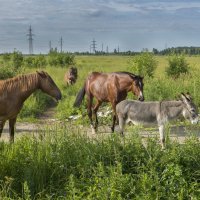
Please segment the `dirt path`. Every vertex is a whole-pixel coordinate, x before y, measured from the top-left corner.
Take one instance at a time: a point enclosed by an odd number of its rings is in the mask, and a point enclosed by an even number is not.
[[[39,118],[37,123],[23,122],[16,122],[15,139],[16,139],[25,134],[37,134],[43,130],[45,130],[45,127],[52,127],[52,128],[56,125],[61,123],[61,124],[66,123],[68,123],[63,121],[59,121],[54,117],[55,115],[55,107],[50,107],[49,109],[42,114]],[[190,132],[183,126],[173,126],[175,127],[171,127],[170,136],[171,140],[176,140],[182,143],[185,141],[186,136],[189,136],[188,132]],[[149,130],[144,129],[141,130],[140,134],[142,138],[155,137],[159,138],[159,134],[157,128]],[[90,126],[86,127],[80,125],[79,127],[72,125],[69,124],[70,129],[72,129],[82,131],[86,133],[90,137],[96,137],[96,136],[92,134],[91,129],[88,127]],[[8,122],[6,122],[0,141],[8,141],[9,139],[9,131]],[[112,134],[110,128],[107,126],[100,126],[97,134],[103,135],[107,135]],[[196,129],[195,132],[196,132],[198,136],[200,136],[199,129]],[[116,127],[116,132],[118,132],[118,127]],[[128,132],[124,134],[131,134],[131,133],[127,131]]]
[[[55,114],[55,107],[51,107],[41,115],[38,119],[37,123],[25,122],[21,122],[17,121],[15,128],[15,139],[16,139],[25,134],[36,134],[44,130],[45,126],[53,126],[59,121],[54,118]],[[4,127],[0,141],[8,141],[9,139],[9,126],[8,121],[7,121]]]

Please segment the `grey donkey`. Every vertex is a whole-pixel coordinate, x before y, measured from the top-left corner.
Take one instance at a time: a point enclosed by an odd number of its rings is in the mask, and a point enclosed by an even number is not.
[[[160,139],[163,150],[165,146],[165,139],[164,128],[166,123],[171,120],[176,119],[181,115],[186,119],[190,120],[192,124],[197,124],[198,122],[198,111],[196,105],[194,104],[190,95],[181,93],[181,97],[180,100],[164,101],[155,101],[143,102],[131,100],[124,100],[117,104],[116,109],[117,116],[118,116],[120,132],[123,135],[125,124],[131,121],[134,124],[157,124],[159,129]]]

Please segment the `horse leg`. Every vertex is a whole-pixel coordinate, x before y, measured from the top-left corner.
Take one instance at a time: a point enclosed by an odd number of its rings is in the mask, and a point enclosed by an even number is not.
[[[16,122],[16,118],[12,119],[9,119],[9,130],[10,138],[10,142],[13,143],[14,141],[14,127]]]
[[[116,119],[116,102],[114,102],[112,103],[113,113],[113,119],[112,126],[111,129],[113,133],[114,131]]]
[[[165,147],[165,138],[164,129],[164,125],[159,125],[159,128],[160,140],[162,148],[163,150]]]
[[[95,134],[96,133],[95,128],[93,124],[92,115],[92,105],[93,97],[91,95],[87,95],[87,108],[88,116],[90,121],[90,125],[92,129],[92,134]]]
[[[1,137],[5,123],[5,121],[0,121],[0,137]]]
[[[93,109],[94,114],[95,118],[95,126],[94,127],[97,132],[98,124],[97,111],[98,111],[99,107],[100,106],[102,102],[101,102],[97,100],[97,102]]]

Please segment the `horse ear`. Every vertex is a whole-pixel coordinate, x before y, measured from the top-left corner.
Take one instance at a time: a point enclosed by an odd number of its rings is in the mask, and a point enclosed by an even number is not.
[[[43,78],[47,77],[46,76],[46,73],[43,71],[35,71]]]

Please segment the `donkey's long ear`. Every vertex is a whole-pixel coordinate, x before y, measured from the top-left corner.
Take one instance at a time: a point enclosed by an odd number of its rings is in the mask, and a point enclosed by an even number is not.
[[[184,93],[183,93],[181,93],[181,100],[186,103],[189,101],[192,101],[188,98],[187,97]]]
[[[188,91],[185,96],[186,96],[186,98],[190,101],[192,101],[192,98],[190,94],[189,93]]]
[[[46,73],[43,71],[35,71],[43,78],[47,77],[46,76]]]

